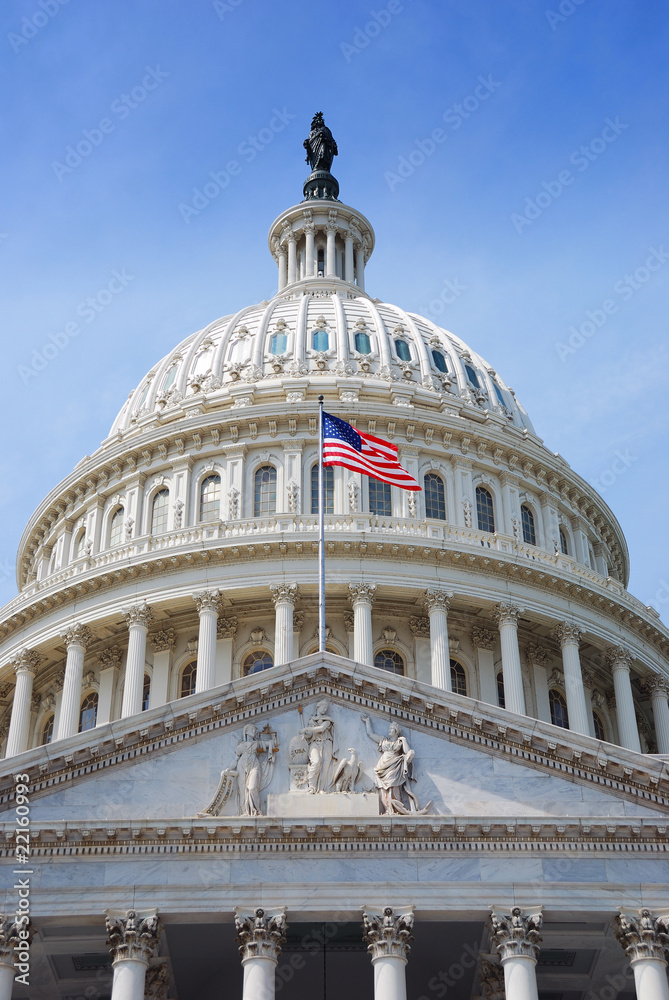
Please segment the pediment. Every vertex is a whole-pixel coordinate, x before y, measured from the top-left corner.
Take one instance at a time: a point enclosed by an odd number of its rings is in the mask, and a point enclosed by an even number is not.
[[[413,780],[405,786],[414,798],[403,802],[409,815],[464,821],[472,818],[567,822],[592,817],[617,819],[667,816],[669,785],[664,761],[620,749],[403,678],[390,677],[331,654],[317,655],[144,714],[140,719],[125,720],[27,754],[13,762],[32,777],[32,823],[85,822],[203,821],[215,818],[231,823],[246,810],[240,783],[234,781],[209,813],[205,812],[220,785],[222,772],[233,769],[243,749],[245,727],[253,726],[263,747],[253,807],[282,821],[328,820],[335,822],[378,817],[380,748],[368,731],[387,738],[390,725],[397,725],[413,754]],[[300,735],[323,698],[333,727],[331,779],[340,764],[361,762],[353,784],[308,791],[308,761],[294,751]]]

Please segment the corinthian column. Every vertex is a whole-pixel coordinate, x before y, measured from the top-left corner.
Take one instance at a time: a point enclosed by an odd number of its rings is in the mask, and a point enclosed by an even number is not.
[[[275,607],[275,649],[274,662],[277,666],[291,661],[293,657],[293,616],[295,603],[298,595],[298,587],[296,583],[290,584],[272,584],[270,588]]]
[[[590,729],[581,668],[579,650],[579,644],[583,631],[571,623],[563,622],[556,627],[554,632],[561,646],[569,724],[570,730],[586,735],[590,735]]]
[[[513,907],[510,914],[498,914],[492,911],[490,919],[491,931],[491,938],[500,956],[504,971],[505,991],[506,1000],[538,1000],[536,976],[536,965],[541,938],[539,932],[542,926],[542,913],[524,914],[520,907]]]
[[[235,923],[237,934],[235,940],[239,947],[244,974],[243,987],[243,1000],[273,1000],[275,993],[275,970],[281,950],[281,945],[286,941],[286,917],[283,911],[268,918],[263,908],[257,908],[252,915],[243,916],[239,911],[235,911]]]
[[[646,686],[650,693],[656,737],[658,754],[669,755],[669,705],[668,701],[669,691],[669,686],[666,680],[658,674],[654,674],[646,679]]]
[[[371,610],[377,584],[351,584],[349,586],[349,599],[353,607],[354,619],[354,661],[373,666],[373,651]]]
[[[17,922],[13,917],[0,915],[0,1000],[11,1000],[14,978],[16,974],[20,974],[21,970],[17,969],[14,965],[16,958],[16,946],[26,942],[29,933],[27,924]]]
[[[451,681],[447,613],[454,593],[440,590],[427,590],[425,596],[425,606],[428,612],[430,625],[431,681],[432,685],[442,690],[451,691],[452,687]]]
[[[141,917],[133,910],[127,910],[123,916],[114,911],[108,911],[106,919],[107,942],[112,952],[113,979],[111,1000],[144,1000],[146,972],[150,960],[155,956],[158,947],[160,930],[159,919],[155,911]]]
[[[218,590],[199,592],[193,596],[199,615],[199,627],[198,648],[195,693],[208,690],[215,686],[215,672],[217,629],[217,623],[220,606],[220,594]]]
[[[374,973],[374,1000],[406,1000],[406,980],[405,969],[413,936],[414,915],[411,911],[397,915],[390,906],[384,908],[382,915],[373,915],[363,912],[363,938],[367,944],[367,949],[371,956]]]
[[[61,703],[57,739],[64,739],[78,732],[78,728],[84,658],[85,650],[93,638],[88,628],[80,624],[75,624],[63,634],[67,650],[65,673]]]
[[[641,752],[640,743],[630,678],[631,655],[623,646],[609,648],[606,652],[606,659],[612,670],[614,686],[619,739],[622,746],[637,752]]]
[[[146,650],[147,631],[153,619],[153,613],[145,602],[125,609],[123,613],[129,629],[129,637],[126,661],[125,676],[121,718],[125,718],[140,713],[142,709],[142,697]]]
[[[34,651],[22,649],[12,665],[16,675],[16,683],[13,700],[6,752],[6,757],[11,757],[27,750],[33,686],[35,674],[40,661],[39,655]]]
[[[505,708],[510,711],[522,715],[526,715],[519,650],[517,627],[518,619],[525,609],[507,603],[501,603],[496,605],[493,611],[500,632]]]
[[[669,1000],[669,985],[667,979],[667,971],[666,950],[669,946],[669,913],[655,918],[648,909],[640,909],[638,917],[624,913],[622,906],[616,920],[614,930],[616,938],[628,957],[634,974],[637,1000]]]

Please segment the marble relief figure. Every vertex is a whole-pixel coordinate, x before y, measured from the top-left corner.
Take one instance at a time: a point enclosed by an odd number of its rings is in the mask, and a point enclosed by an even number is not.
[[[333,788],[333,778],[332,773],[335,760],[334,739],[334,720],[328,715],[329,709],[329,704],[327,700],[321,700],[316,706],[314,713],[308,721],[307,725],[300,730],[300,736],[306,745],[308,757],[307,778],[307,790],[312,794],[319,792],[331,792]]]
[[[398,724],[391,721],[387,736],[380,736],[373,731],[370,716],[362,715],[362,720],[365,726],[368,737],[377,745],[380,757],[373,769],[380,796],[381,803],[384,813],[392,815],[427,814],[432,805],[432,801],[421,809],[416,797],[409,787],[409,782],[416,780],[413,776],[413,763],[416,752],[410,747]]]
[[[275,755],[279,750],[276,733],[267,726],[261,731],[252,723],[244,727],[242,740],[235,746],[236,764],[222,771],[218,787],[211,802],[199,815],[219,816],[224,804],[233,796],[236,807],[236,815],[249,816],[262,816],[260,794],[269,784],[273,775]]]

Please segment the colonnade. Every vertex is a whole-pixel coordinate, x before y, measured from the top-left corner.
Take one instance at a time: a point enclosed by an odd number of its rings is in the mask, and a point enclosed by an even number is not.
[[[507,1000],[538,1000],[536,969],[540,951],[543,916],[541,909],[528,913],[519,906],[513,906],[508,913],[491,910],[489,921],[490,941],[500,960],[499,966],[480,956],[478,974],[483,994],[490,1000],[495,996]],[[156,911],[106,911],[107,942],[111,949],[113,976],[111,1000],[144,1000],[147,970],[158,958],[162,926]],[[637,1000],[669,1000],[666,951],[669,940],[669,914],[655,916],[647,907],[632,913],[621,907],[614,921],[614,933],[633,970]],[[373,966],[374,1000],[406,1000],[406,968],[413,940],[414,920],[413,907],[397,912],[389,904],[379,914],[362,911],[362,936]],[[288,929],[287,915],[283,907],[270,914],[260,907],[250,911],[235,909],[236,940],[243,968],[243,1000],[275,1000],[275,972]],[[13,918],[0,916],[0,1000],[11,1000],[15,969],[15,952],[27,930]]]
[[[491,613],[499,629],[505,709],[519,715],[527,715],[518,637],[518,623],[525,609],[510,602],[497,603]],[[67,652],[56,739],[64,739],[78,732],[84,657],[94,637],[85,624],[73,623],[63,635]],[[552,632],[560,643],[569,728],[586,736],[592,732],[579,651],[582,630],[571,622],[558,622]],[[121,719],[141,713],[148,632],[154,620],[152,609],[144,602],[125,609],[124,616],[129,631]],[[430,656],[430,681],[436,689],[451,691],[448,615],[453,592],[432,587],[423,596],[429,622]],[[7,757],[22,753],[28,746],[33,684],[41,659],[38,651],[23,649],[13,663],[16,679],[7,746]],[[624,646],[611,646],[605,652],[612,673],[619,741],[623,747],[641,753],[641,747],[630,676],[632,656]],[[219,590],[204,590],[193,595],[199,618],[196,685],[198,694],[216,685],[216,650],[221,598]],[[374,665],[372,611],[376,593],[376,583],[349,583],[349,600],[353,610],[353,657],[356,662]],[[293,659],[294,620],[299,591],[296,582],[269,585],[275,608],[275,638],[274,665],[281,665]],[[654,717],[658,754],[669,754],[669,710],[667,682],[657,673],[645,679]],[[476,626],[471,634],[480,662],[488,656],[490,673],[493,665],[494,633]],[[111,683],[105,672],[105,710],[99,722],[111,720]],[[496,692],[482,690],[481,698],[496,703]],[[542,651],[533,645],[532,666]],[[118,649],[113,672],[121,659]]]

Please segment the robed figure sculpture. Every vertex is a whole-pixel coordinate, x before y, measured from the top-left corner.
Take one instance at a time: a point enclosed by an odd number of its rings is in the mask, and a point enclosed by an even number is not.
[[[312,121],[309,135],[303,144],[307,152],[306,159],[313,171],[321,170],[330,172],[334,156],[338,155],[338,148],[330,130],[325,124],[322,112],[317,112]]]

